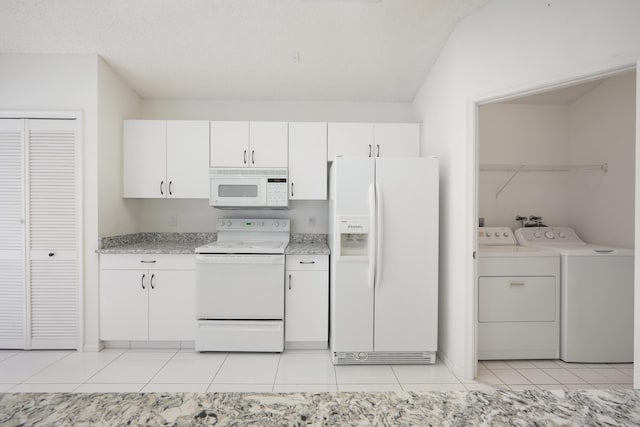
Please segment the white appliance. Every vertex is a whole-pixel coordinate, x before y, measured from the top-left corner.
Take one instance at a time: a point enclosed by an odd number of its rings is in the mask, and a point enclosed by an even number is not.
[[[479,360],[504,359],[555,359],[559,358],[560,302],[560,257],[556,252],[529,247],[518,246],[512,230],[508,227],[479,227],[478,232],[478,273],[477,292],[478,296],[477,319],[477,351]]]
[[[330,341],[333,363],[338,364],[411,363],[434,363],[437,345],[438,292],[438,160],[433,158],[358,158],[337,157],[333,162],[330,171],[330,191],[329,242],[331,249],[330,284]]]
[[[568,227],[552,227],[544,228],[533,227],[517,229],[515,234],[519,243],[523,245],[546,248],[561,254],[561,312],[560,359],[569,362],[608,363],[633,362],[633,328],[634,268],[633,250],[584,243],[577,235],[574,230]]]
[[[284,347],[284,312],[285,250],[289,240],[290,223],[288,219],[220,219],[217,225],[217,241],[196,248],[196,302],[197,318],[196,351],[236,351],[281,352]]]
[[[210,191],[209,204],[214,207],[222,209],[239,208],[264,208],[281,209],[288,208],[287,179],[288,172],[287,168],[210,168]]]

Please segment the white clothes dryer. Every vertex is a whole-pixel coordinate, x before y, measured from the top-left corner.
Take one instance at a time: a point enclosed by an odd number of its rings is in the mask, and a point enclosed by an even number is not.
[[[560,262],[558,253],[530,247],[517,246],[516,240],[510,227],[480,227],[478,231],[477,336],[478,357],[480,360],[503,359],[557,359],[559,355],[559,326],[560,322],[559,303],[559,278]]]
[[[561,289],[560,358],[567,362],[608,363],[633,362],[633,352],[634,251],[630,249],[588,244],[581,240],[571,227],[529,227],[516,230],[515,235],[521,245],[542,248],[554,251],[561,255]]]

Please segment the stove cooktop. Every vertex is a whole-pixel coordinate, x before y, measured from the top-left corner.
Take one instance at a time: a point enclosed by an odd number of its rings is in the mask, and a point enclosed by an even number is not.
[[[201,254],[229,254],[233,253],[250,254],[284,254],[285,249],[288,244],[288,241],[242,240],[235,241],[215,241],[203,246],[196,248],[196,253]]]

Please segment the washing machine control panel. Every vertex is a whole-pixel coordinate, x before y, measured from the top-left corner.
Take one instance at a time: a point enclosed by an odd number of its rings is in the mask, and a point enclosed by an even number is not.
[[[515,245],[517,244],[516,240],[512,231],[509,227],[478,227],[478,245]]]
[[[580,239],[572,228],[568,227],[527,227],[516,230],[515,234],[518,241],[521,245],[538,244],[584,244],[584,242]]]

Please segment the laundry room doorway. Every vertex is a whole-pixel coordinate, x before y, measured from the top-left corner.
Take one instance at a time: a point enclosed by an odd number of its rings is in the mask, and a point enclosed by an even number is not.
[[[535,335],[552,329],[523,329],[522,319],[500,318],[495,303],[487,304],[487,300],[501,285],[488,281],[492,285],[481,286],[480,277],[493,274],[504,278],[506,291],[512,283],[520,284],[521,280],[507,280],[507,276],[520,276],[521,272],[512,268],[516,263],[538,265],[540,261],[527,254],[493,259],[489,271],[483,264],[483,245],[500,234],[508,245],[517,245],[515,237],[502,235],[525,227],[571,227],[582,241],[624,249],[635,249],[637,229],[636,211],[637,141],[637,78],[635,65],[624,68],[531,88],[514,93],[506,93],[475,101],[475,193],[476,227],[490,227],[477,229],[476,242],[474,297],[475,348],[476,360],[513,360],[560,359],[549,356],[549,347],[537,352],[536,344],[518,346],[503,336],[531,333]],[[538,317],[535,310],[527,320],[533,326],[553,320],[558,324],[559,342],[566,344],[567,330],[562,330],[563,309],[562,278],[562,256],[558,256],[557,292],[545,293],[548,309]],[[610,316],[624,316],[627,320],[629,341],[619,350],[626,355],[610,362],[626,362],[626,373],[631,373],[628,363],[633,362],[633,303],[629,302],[628,311],[609,308]],[[546,277],[554,275],[553,269],[522,270],[522,275]],[[633,300],[633,279],[628,280],[629,300]],[[633,277],[633,257],[629,257],[629,278]],[[496,321],[497,329],[487,328],[486,322]],[[478,373],[491,365],[481,363],[477,365]],[[550,315],[553,302],[557,303],[555,317]],[[495,268],[497,262],[505,262],[506,269]],[[506,298],[504,304],[515,304],[517,300]],[[511,320],[515,328],[508,329]]]

